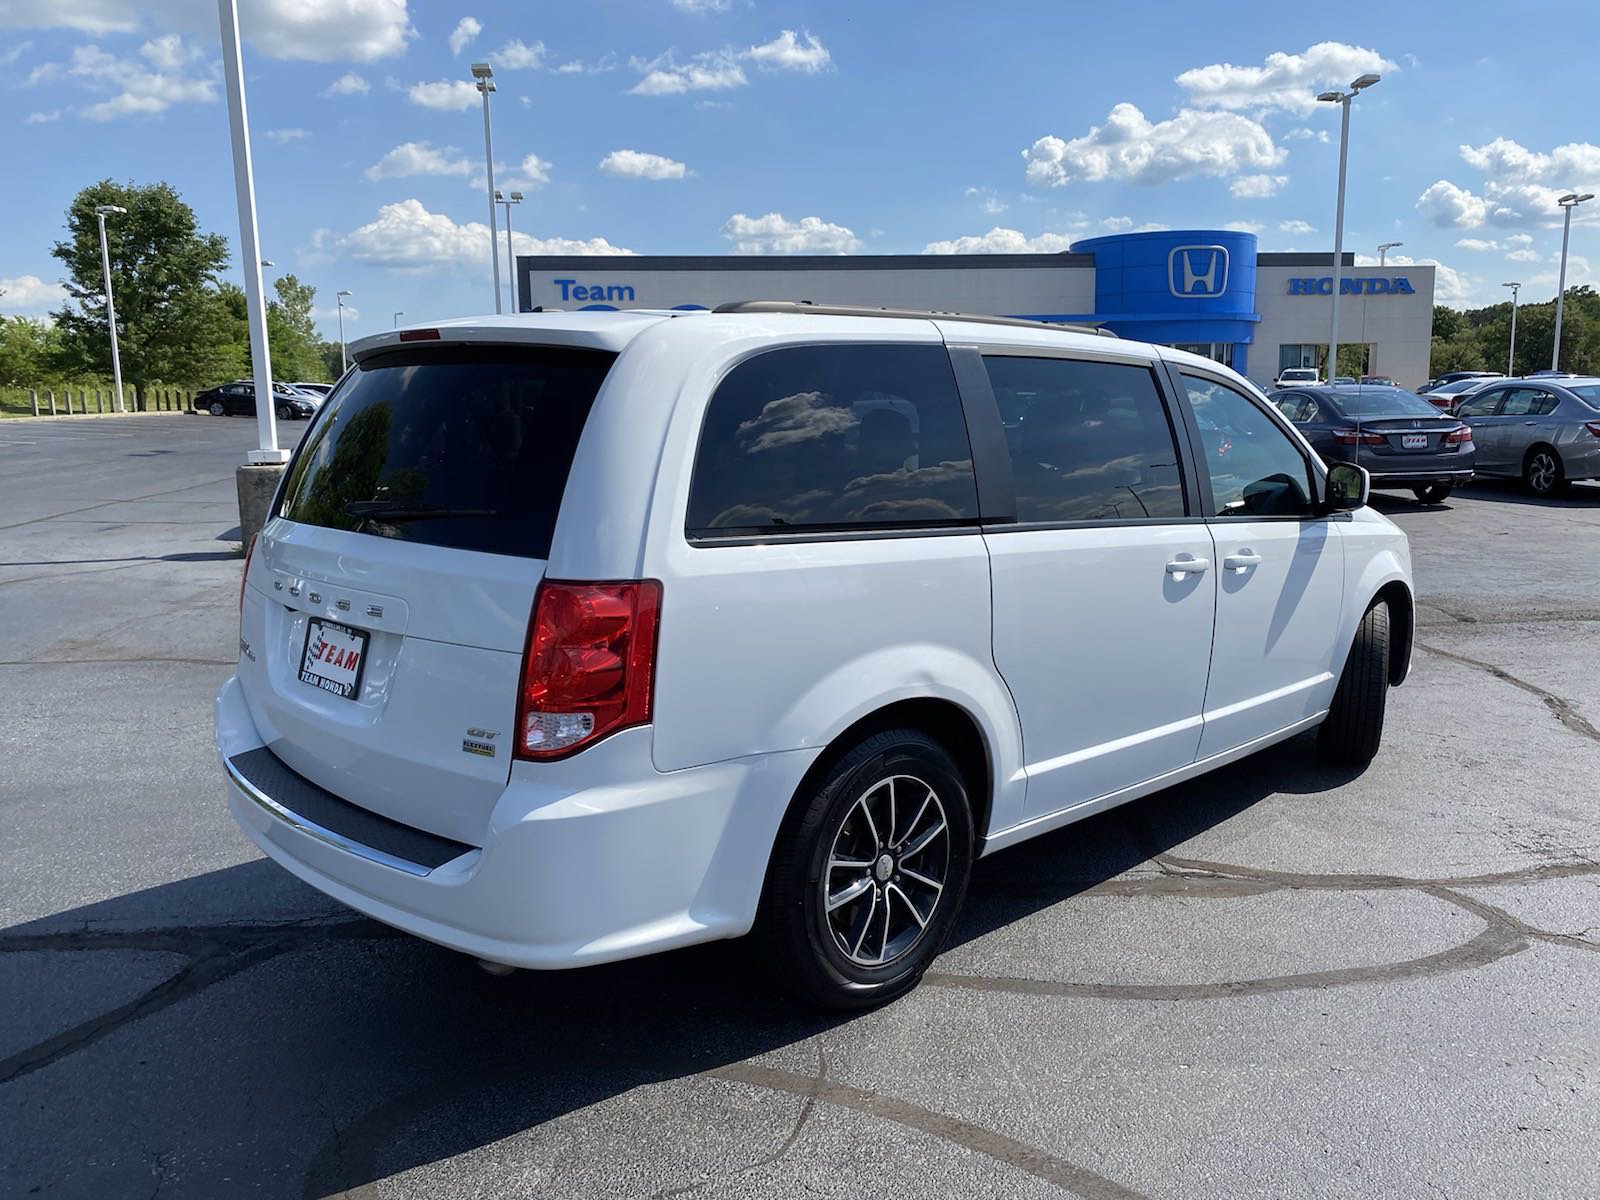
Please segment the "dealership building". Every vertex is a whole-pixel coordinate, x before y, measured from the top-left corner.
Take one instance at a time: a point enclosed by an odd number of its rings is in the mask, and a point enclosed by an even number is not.
[[[521,310],[704,309],[739,300],[775,299],[977,313],[1099,325],[1121,336],[1182,347],[1222,361],[1264,386],[1284,367],[1317,366],[1325,360],[1333,300],[1331,253],[1259,253],[1254,234],[1227,230],[1170,230],[1091,237],[1058,254],[826,256],[524,256],[517,258],[518,298]],[[1340,345],[1366,347],[1366,373],[1389,375],[1404,387],[1417,388],[1428,378],[1433,308],[1433,266],[1355,266],[1347,253],[1340,288]]]

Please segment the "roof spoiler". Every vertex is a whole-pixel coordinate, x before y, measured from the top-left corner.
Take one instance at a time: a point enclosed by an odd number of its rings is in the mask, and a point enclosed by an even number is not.
[[[1022,318],[933,310],[923,310],[822,303],[803,300],[748,300],[721,304],[712,309],[716,314],[771,313],[869,317],[904,319],[937,319],[1026,328],[1070,331],[1115,338],[1119,335],[1093,324],[1054,322]]]

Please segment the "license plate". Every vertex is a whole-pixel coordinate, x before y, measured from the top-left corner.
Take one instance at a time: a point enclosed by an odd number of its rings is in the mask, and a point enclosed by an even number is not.
[[[1428,437],[1424,434],[1404,434],[1402,438],[1402,449],[1426,449],[1428,444]]]
[[[366,657],[369,633],[336,623],[314,618],[309,621],[300,674],[301,681],[320,688],[342,698],[355,699],[358,694]]]

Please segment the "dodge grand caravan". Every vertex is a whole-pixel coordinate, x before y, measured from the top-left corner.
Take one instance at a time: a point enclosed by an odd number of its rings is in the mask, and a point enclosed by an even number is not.
[[[953,928],[974,859],[1193,776],[1316,726],[1324,755],[1363,762],[1378,752],[1387,689],[1408,673],[1414,611],[1406,537],[1365,505],[1368,477],[1357,465],[1325,466],[1258,390],[1225,367],[1185,352],[1030,322],[752,302],[709,313],[557,313],[476,319],[374,335],[353,344],[354,364],[307,430],[244,569],[238,668],[215,700],[217,742],[232,814],[263,851],[310,885],[375,918],[496,965],[571,968],[747,933],[787,987],[828,1005],[874,1004],[914,985]]]

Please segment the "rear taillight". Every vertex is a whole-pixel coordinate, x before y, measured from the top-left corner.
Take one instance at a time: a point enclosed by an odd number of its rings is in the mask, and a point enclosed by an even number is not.
[[[1443,439],[1444,444],[1458,446],[1472,443],[1472,430],[1470,426],[1462,425],[1448,432]]]
[[[239,594],[239,608],[242,616],[242,605],[248,573],[256,540],[258,535],[252,534],[245,551],[243,568],[241,574],[241,578]]]
[[[600,583],[546,582],[541,583],[535,601],[524,660],[515,753],[524,759],[545,760],[569,755],[616,731],[649,722],[662,585],[654,580]]]
[[[1584,427],[1593,437],[1600,438],[1600,422],[1585,422]]]
[[[1362,445],[1382,446],[1387,444],[1386,438],[1380,434],[1368,433],[1364,434],[1354,430],[1347,431],[1337,431],[1332,435],[1336,444],[1353,446]]]

